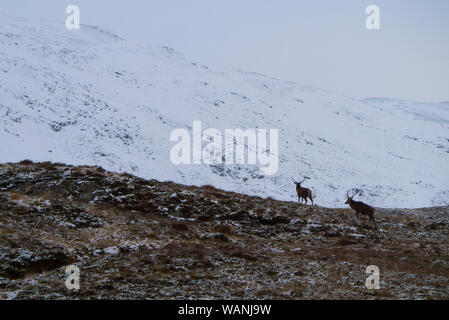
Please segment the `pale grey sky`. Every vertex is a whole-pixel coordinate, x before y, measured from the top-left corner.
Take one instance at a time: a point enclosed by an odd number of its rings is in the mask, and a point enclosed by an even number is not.
[[[313,0],[306,1],[294,0],[263,1],[257,0],[165,0],[155,1],[133,0],[121,1],[99,0],[1,0],[0,12],[11,16],[66,21],[65,7],[71,3],[80,6],[82,24],[98,25],[112,30],[123,37],[154,46],[169,45],[191,60],[215,66],[259,72],[270,76],[312,85],[357,98],[386,97],[423,101],[449,101],[449,1],[445,0],[369,0]],[[381,30],[370,31],[365,28],[365,7],[372,3],[380,8]]]

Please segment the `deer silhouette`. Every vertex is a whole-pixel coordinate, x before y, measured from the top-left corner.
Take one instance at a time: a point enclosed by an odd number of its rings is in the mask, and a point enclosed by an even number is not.
[[[350,197],[349,192],[350,191],[346,192],[347,201],[344,203],[347,204],[354,210],[355,210],[357,218],[360,219],[360,214],[367,215],[371,221],[372,220],[375,224],[376,222],[374,218],[375,208],[372,207],[360,201],[357,201],[353,200],[353,197],[360,193],[360,190],[356,190]]]
[[[311,190],[307,188],[301,187],[301,183],[302,183],[307,179],[305,178],[300,182],[295,181],[291,176],[291,178],[296,186],[296,190],[298,197],[298,202],[302,204],[301,200],[305,200],[305,204],[307,204],[307,199],[310,199],[313,206],[312,192]]]

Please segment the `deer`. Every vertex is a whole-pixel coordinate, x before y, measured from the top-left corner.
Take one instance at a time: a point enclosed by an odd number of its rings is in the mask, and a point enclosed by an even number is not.
[[[307,179],[305,178],[300,182],[295,181],[292,176],[291,178],[296,186],[296,190],[298,197],[298,202],[301,203],[301,199],[303,199],[305,200],[305,204],[307,204],[308,199],[310,199],[313,205],[312,193],[310,189],[302,187],[301,188],[301,183],[302,183]]]
[[[354,210],[355,210],[357,218],[360,219],[360,214],[367,215],[371,221],[372,220],[376,225],[376,222],[374,218],[375,208],[372,207],[360,201],[357,201],[353,200],[353,197],[360,193],[360,190],[355,190],[355,191],[350,197],[349,192],[350,191],[346,192],[346,196],[347,200],[346,200],[345,204],[347,204]]]

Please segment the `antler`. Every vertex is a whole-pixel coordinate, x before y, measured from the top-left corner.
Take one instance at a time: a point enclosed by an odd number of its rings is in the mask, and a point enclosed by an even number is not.
[[[302,181],[298,182],[293,179],[293,177],[291,177],[291,178],[295,184],[299,184],[299,185],[307,179],[308,178],[304,178]]]
[[[350,197],[349,192],[349,191],[346,192],[346,196],[347,198],[351,198],[351,199],[358,194],[359,194],[360,190],[358,189],[353,189],[353,193]]]

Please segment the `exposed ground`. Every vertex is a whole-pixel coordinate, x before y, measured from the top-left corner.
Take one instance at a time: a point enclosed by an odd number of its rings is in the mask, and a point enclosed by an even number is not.
[[[144,180],[131,175],[108,172],[98,167],[75,167],[62,164],[24,162],[0,165],[0,299],[101,299],[106,298],[129,299],[235,298],[254,299],[449,299],[449,207],[417,209],[376,210],[376,227],[366,219],[358,221],[350,209],[333,209],[248,196],[219,190],[209,186],[193,187],[152,180]],[[76,264],[81,271],[80,290],[70,291],[65,287],[65,266]],[[365,286],[367,265],[377,265],[380,269],[380,290],[368,290]]]

